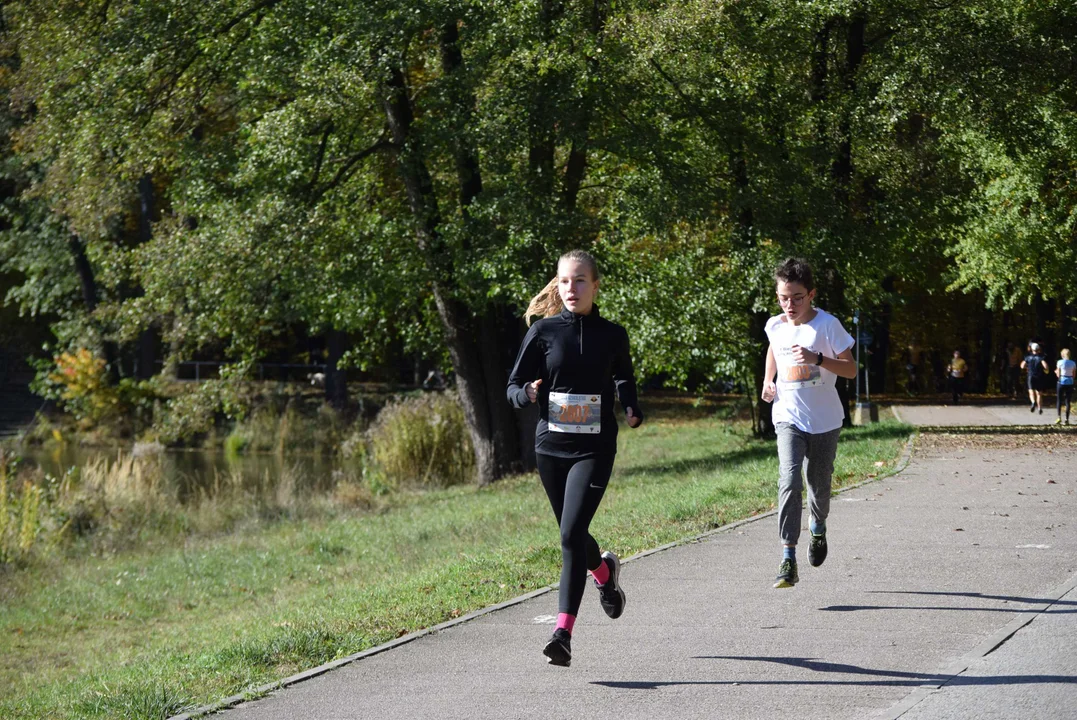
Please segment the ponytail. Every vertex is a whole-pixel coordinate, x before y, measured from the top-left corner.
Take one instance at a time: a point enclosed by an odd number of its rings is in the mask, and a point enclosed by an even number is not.
[[[524,315],[526,323],[529,327],[532,323],[532,318],[536,316],[543,318],[555,315],[562,311],[563,305],[558,290],[558,277],[554,276],[537,295],[532,298]],[[593,280],[599,280],[599,273],[596,261],[590,253],[582,250],[572,250],[564,254],[559,258],[558,263],[565,260],[572,260],[586,264],[589,268]]]

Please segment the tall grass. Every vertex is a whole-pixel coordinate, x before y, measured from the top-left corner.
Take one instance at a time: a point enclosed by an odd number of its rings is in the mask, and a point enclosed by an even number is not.
[[[148,544],[168,543],[176,539],[217,534],[264,523],[324,516],[376,507],[376,501],[356,471],[336,470],[327,478],[311,478],[296,464],[281,464],[279,471],[267,468],[257,475],[246,475],[237,470],[215,471],[211,480],[182,495],[180,486],[166,482],[160,454],[117,454],[113,456],[98,456],[58,478],[36,469],[17,469],[13,461],[0,459],[0,565],[21,566],[49,559],[58,549],[70,553],[120,552]]]
[[[248,452],[285,454],[297,452],[330,454],[338,451],[349,429],[347,421],[343,414],[325,403],[319,404],[316,411],[303,413],[293,397],[280,409],[271,405],[257,408],[246,418],[236,422],[224,443],[225,452],[233,456]]]
[[[472,481],[475,476],[474,455],[462,408],[455,392],[443,392],[397,399],[384,407],[367,433],[373,470],[369,477],[376,489],[397,489],[401,487],[447,487]]]
[[[20,483],[16,481],[14,489],[8,487],[13,463],[0,451],[0,565],[23,562],[30,555],[41,529],[40,510],[43,494],[42,489],[25,479]]]

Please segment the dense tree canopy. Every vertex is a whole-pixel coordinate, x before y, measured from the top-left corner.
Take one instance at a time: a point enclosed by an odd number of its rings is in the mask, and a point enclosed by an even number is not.
[[[813,259],[827,306],[840,315],[890,303],[895,280],[920,287],[984,291],[988,304],[1007,307],[1039,297],[1074,303],[1074,10],[1064,2],[940,3],[929,0],[562,1],[190,0],[22,0],[3,7],[10,71],[6,76],[10,229],[0,235],[0,262],[23,279],[7,297],[29,313],[58,313],[61,344],[128,343],[156,331],[175,358],[225,343],[227,357],[241,365],[262,355],[274,337],[293,325],[338,339],[334,363],[370,364],[392,341],[429,352],[447,351],[457,374],[482,479],[490,481],[518,464],[521,442],[501,390],[519,338],[519,311],[552,274],[557,253],[575,245],[593,249],[604,265],[603,311],[629,328],[639,369],[681,385],[690,377],[759,378],[762,318],[774,311],[768,269],[784,254]]]

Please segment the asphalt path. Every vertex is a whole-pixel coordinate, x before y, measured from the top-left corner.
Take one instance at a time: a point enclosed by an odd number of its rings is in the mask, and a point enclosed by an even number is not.
[[[961,426],[988,426],[995,427],[1018,426],[1049,426],[1054,424],[1058,416],[1052,396],[1049,407],[1045,401],[1042,414],[1038,411],[1032,412],[1028,403],[1015,402],[1006,404],[964,404],[912,405],[892,406],[891,410],[900,420],[916,426],[946,427]],[[1077,414],[1071,414],[1070,421],[1077,427]],[[1061,416],[1065,417],[1065,408]]]
[[[557,611],[556,592],[547,591],[328,668],[320,668],[259,699],[237,704],[220,713],[230,720],[305,718],[739,718],[897,718],[921,720],[948,718],[1068,718],[1077,716],[1077,459],[1077,433],[1065,433],[1043,448],[977,438],[975,443],[926,443],[917,447],[900,473],[835,495],[829,526],[830,556],[821,568],[810,568],[802,552],[799,585],[782,591],[771,587],[780,557],[776,515],[770,514],[625,562],[621,577],[628,599],[625,615],[614,622],[603,615],[594,588],[588,588],[573,639],[572,667],[547,666],[541,653]]]

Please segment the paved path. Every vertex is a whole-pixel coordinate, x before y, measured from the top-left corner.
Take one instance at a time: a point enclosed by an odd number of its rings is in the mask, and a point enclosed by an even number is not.
[[[1042,414],[1030,412],[1029,405],[1015,402],[1011,404],[973,405],[964,404],[954,405],[912,405],[892,406],[891,409],[899,419],[912,425],[941,427],[950,426],[1031,426],[1053,425],[1057,417],[1053,396],[1050,406],[1044,406]],[[1077,413],[1071,416],[1071,421],[1077,426]]]
[[[801,584],[787,591],[770,588],[778,559],[777,521],[774,514],[625,564],[622,575],[629,601],[623,618],[610,622],[598,607],[596,591],[589,587],[573,641],[573,667],[565,669],[546,665],[540,651],[557,610],[555,593],[550,592],[345,666],[222,713],[229,720],[300,718],[640,718],[824,719],[1073,718],[1077,701],[1077,519],[1077,436],[1057,437],[1055,449],[919,449],[903,473],[835,496],[830,524],[831,555],[822,568],[801,567]]]

